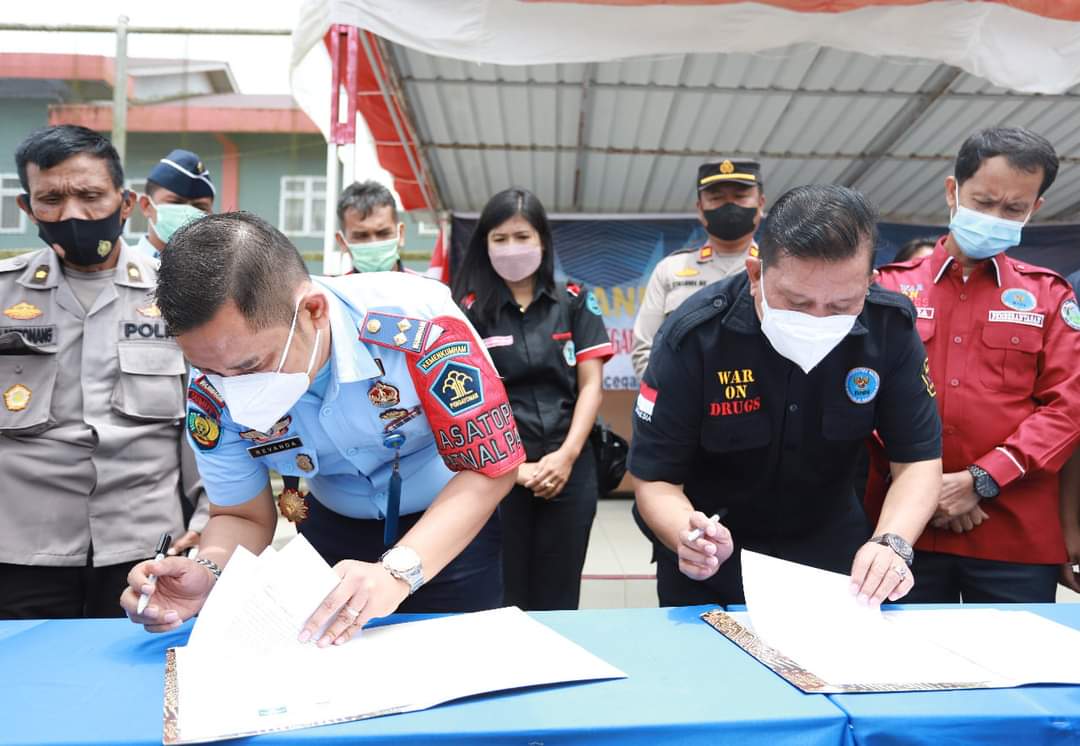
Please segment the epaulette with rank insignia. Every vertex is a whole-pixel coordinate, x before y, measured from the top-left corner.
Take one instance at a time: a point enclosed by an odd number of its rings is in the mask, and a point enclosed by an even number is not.
[[[907,296],[884,288],[876,284],[872,284],[867,295],[867,301],[877,305],[893,307],[903,312],[910,325],[914,326],[917,314],[913,303]]]
[[[359,339],[364,342],[409,353],[417,353],[423,350],[441,334],[443,330],[427,320],[380,312],[368,312],[360,326]]]

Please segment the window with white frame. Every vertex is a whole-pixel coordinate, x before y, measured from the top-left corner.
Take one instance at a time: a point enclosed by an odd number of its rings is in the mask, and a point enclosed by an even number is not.
[[[0,233],[24,233],[27,228],[27,218],[18,205],[17,198],[23,191],[17,174],[6,174],[0,174]]]
[[[125,224],[124,229],[124,238],[130,242],[137,242],[148,232],[148,221],[137,204]],[[146,187],[146,179],[133,179],[126,181],[125,185],[126,189],[134,192],[137,197],[145,193]]]
[[[298,236],[322,236],[325,224],[326,194],[326,178],[322,176],[282,176],[279,208],[279,229],[287,235]]]

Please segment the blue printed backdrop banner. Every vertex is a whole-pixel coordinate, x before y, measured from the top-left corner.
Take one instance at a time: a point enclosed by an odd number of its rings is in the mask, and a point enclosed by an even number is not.
[[[633,323],[645,291],[648,279],[657,263],[665,256],[680,249],[700,247],[707,239],[701,224],[693,217],[656,218],[652,217],[572,218],[559,216],[552,219],[557,276],[584,283],[596,294],[616,355],[604,368],[605,389],[638,389],[638,379],[633,370],[630,358],[633,342]],[[1080,225],[1033,227],[1025,229],[1023,245],[1010,253],[1066,274],[1080,267]],[[942,227],[883,223],[879,225],[880,239],[877,249],[878,264],[890,260],[902,244],[911,238],[941,236],[946,230]],[[453,271],[459,266],[475,223],[473,218],[455,217],[452,224],[451,259]]]

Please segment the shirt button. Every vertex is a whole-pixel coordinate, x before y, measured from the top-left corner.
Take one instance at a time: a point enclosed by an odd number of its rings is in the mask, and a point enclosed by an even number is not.
[[[962,337],[960,336],[955,336],[953,340],[955,343],[960,344],[962,341]]]
[[[1020,340],[1019,337],[1013,336],[1010,340],[1012,344],[1019,344]]]
[[[967,297],[967,295],[963,293],[961,295],[960,293],[959,299],[962,301],[966,301]]]
[[[950,385],[954,387],[960,386],[959,385],[959,380],[955,378],[954,378],[950,380]]]
[[[347,455],[351,457],[355,456],[359,453],[359,449],[355,447],[352,447],[347,450]]]
[[[21,374],[23,370],[22,366],[15,366],[14,371],[17,374]]]
[[[724,299],[718,297],[712,301],[712,306],[717,309],[723,309],[726,304]]]
[[[329,417],[332,413],[332,409],[329,407],[324,407],[321,411],[321,415],[325,417]]]
[[[798,405],[799,404],[793,403],[788,406],[789,411],[794,413],[799,409]]]

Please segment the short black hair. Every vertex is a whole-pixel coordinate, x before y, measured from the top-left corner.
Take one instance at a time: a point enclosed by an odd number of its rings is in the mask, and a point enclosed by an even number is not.
[[[252,213],[240,211],[205,216],[184,226],[173,235],[162,253],[155,300],[172,334],[182,334],[205,324],[230,300],[235,304],[252,329],[257,330],[291,322],[294,311],[295,291],[310,275],[298,250],[279,230]]]
[[[144,194],[145,194],[151,197],[159,190],[165,188],[160,184],[149,179],[147,179],[145,183],[145,187]]]
[[[773,205],[763,228],[759,249],[760,259],[765,266],[773,266],[781,256],[839,261],[854,257],[863,246],[868,246],[868,268],[871,264],[877,239],[877,211],[866,197],[857,191],[843,186],[821,184],[796,187],[785,193]]]
[[[75,125],[57,125],[36,130],[24,139],[16,149],[15,158],[20,183],[25,193],[30,191],[27,174],[27,165],[32,163],[42,170],[47,170],[79,154],[87,154],[105,161],[113,184],[117,189],[124,186],[124,172],[118,152],[107,138],[91,129]]]
[[[469,241],[462,264],[454,276],[452,286],[453,298],[462,306],[468,294],[475,294],[474,312],[484,324],[495,324],[502,299],[499,288],[507,283],[495,272],[490,260],[488,238],[490,232],[511,218],[521,215],[539,234],[543,251],[540,264],[536,272],[536,288],[554,291],[554,257],[552,231],[545,209],[539,199],[531,192],[522,188],[511,188],[498,193],[489,199],[481,212]]]
[[[899,249],[892,260],[892,262],[897,263],[905,262],[911,259],[918,250],[928,247],[932,249],[936,247],[938,239],[933,237],[918,237],[910,240],[904,243]]]
[[[1046,138],[1023,127],[996,127],[981,130],[970,136],[962,144],[955,163],[954,176],[961,185],[975,174],[985,160],[1003,155],[1012,167],[1022,171],[1032,173],[1042,169],[1042,182],[1038,193],[1039,197],[1050,187],[1056,178],[1059,166],[1059,159],[1053,147]]]
[[[374,209],[381,207],[390,207],[392,212],[392,219],[397,222],[397,207],[393,195],[387,187],[373,179],[362,182],[354,182],[344,189],[338,201],[337,212],[339,227],[344,227],[345,212],[349,209],[355,210],[359,215],[361,219],[367,218]]]

